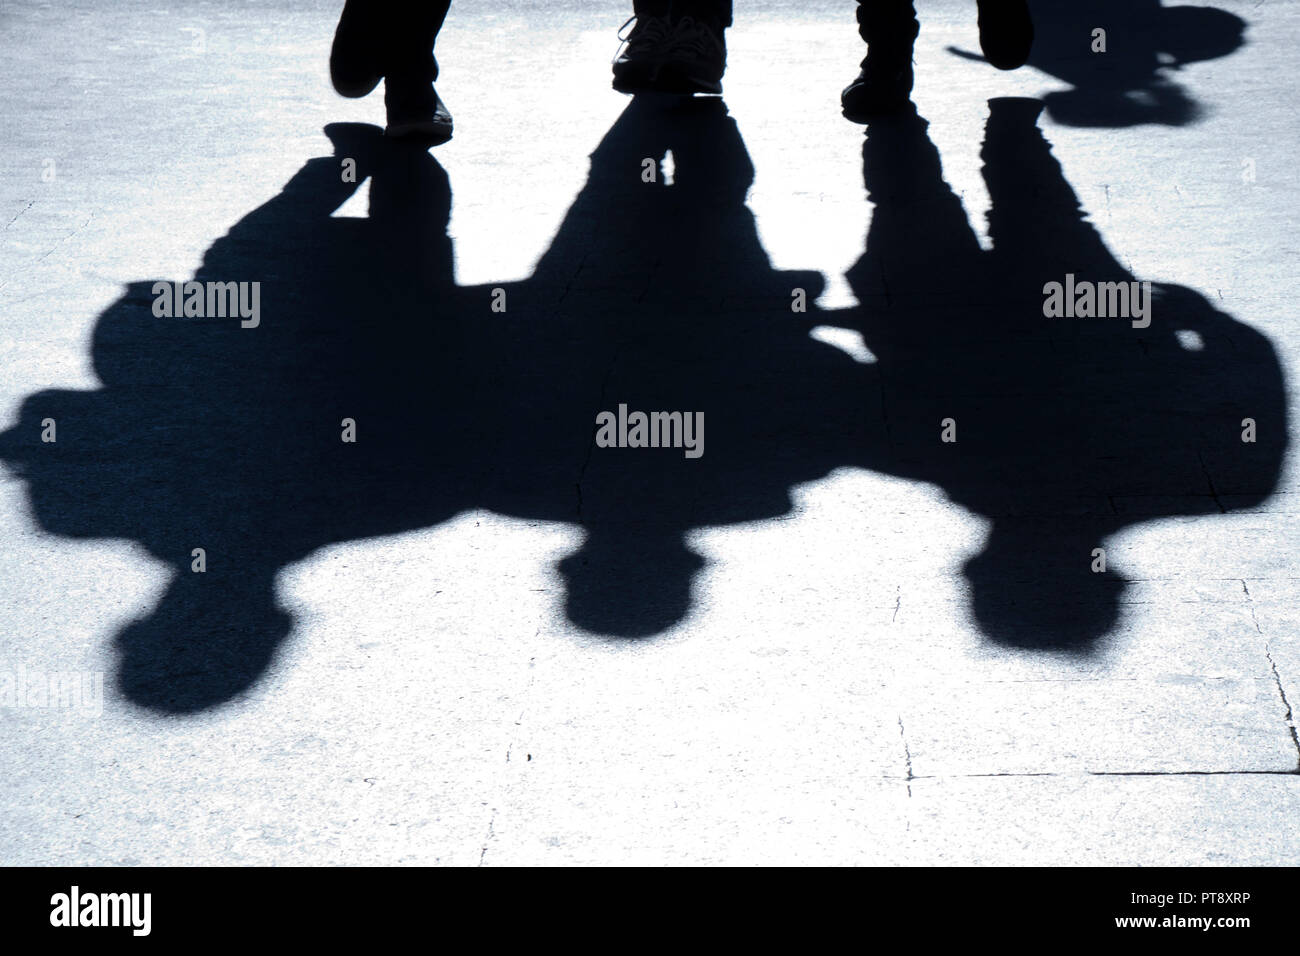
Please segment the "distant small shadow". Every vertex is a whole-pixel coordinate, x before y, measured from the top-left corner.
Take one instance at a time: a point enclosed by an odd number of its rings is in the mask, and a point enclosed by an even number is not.
[[[1029,65],[1072,85],[1072,89],[1048,94],[1043,98],[1052,119],[1061,124],[1085,127],[1125,127],[1145,124],[1186,125],[1200,119],[1206,108],[1175,78],[1185,65],[1228,56],[1243,46],[1246,22],[1232,13],[1212,6],[1164,6],[1161,0],[1092,0],[1082,3],[1053,0],[1030,0],[1036,35]],[[1094,52],[1094,30],[1104,30],[1105,52]],[[977,54],[949,46],[951,53],[970,59],[983,59]]]

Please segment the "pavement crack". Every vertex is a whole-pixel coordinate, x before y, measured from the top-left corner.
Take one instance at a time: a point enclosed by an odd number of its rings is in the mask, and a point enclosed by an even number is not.
[[[65,236],[60,239],[48,250],[35,261],[42,262],[62,246],[62,245],[85,229],[94,218],[94,212],[91,211],[83,223]]]
[[[494,826],[497,812],[494,808],[489,824],[483,847],[482,847],[479,860],[477,865],[481,868],[484,864],[485,856],[490,842],[494,836]]]
[[[1221,514],[1226,514],[1227,510],[1220,498],[1220,497],[1205,461],[1202,453],[1198,451],[1197,456],[1204,476],[1210,491],[1211,496],[1219,510]]]
[[[911,782],[915,777],[913,771],[912,757],[910,751],[901,714],[898,716],[898,724],[900,731],[900,738],[902,742],[904,754],[906,771],[907,791],[909,798],[912,796]]]
[[[577,518],[581,522],[583,505],[582,484],[596,444],[597,433],[593,426],[592,436],[588,444],[584,458],[580,467],[579,474],[575,483],[575,489],[577,501],[576,506]],[[617,350],[612,357],[601,383],[600,407],[603,411],[606,405],[609,380],[618,359]]]
[[[1271,652],[1271,644],[1265,636],[1264,641],[1264,653],[1269,665],[1274,684],[1284,709],[1284,717],[1292,743],[1297,755],[1297,766],[1293,773],[1300,773],[1300,735],[1297,731],[1295,713],[1288,698],[1275,661]],[[1241,579],[1243,591],[1248,600],[1248,605],[1257,633],[1264,637],[1246,581]]]
[[[12,226],[14,222],[29,210],[35,204],[36,200],[31,200],[5,225],[5,230]]]
[[[557,304],[562,304],[565,300],[572,289],[575,282],[584,269],[586,265],[589,253],[583,253],[577,266],[567,281],[558,299]]]
[[[1265,641],[1265,654],[1270,666],[1277,691],[1285,711],[1284,716],[1297,757],[1297,765],[1294,773],[1300,773],[1300,736],[1297,732],[1296,722],[1293,709],[1288,699],[1277,667],[1271,653],[1271,646]]]
[[[486,853],[491,842],[495,837],[495,821],[500,811],[500,806],[493,806],[491,815],[481,850],[478,866],[483,866]],[[529,676],[525,686],[518,696],[526,699],[536,681],[535,663],[536,657],[529,657],[528,666]],[[511,785],[507,777],[498,788],[497,801],[499,805],[504,805]],[[511,763],[516,734],[512,731],[507,742],[505,760],[507,764]],[[527,708],[523,707],[513,722],[512,727],[521,727]],[[532,754],[527,754],[527,761],[532,761]],[[540,634],[540,625],[533,637]]]

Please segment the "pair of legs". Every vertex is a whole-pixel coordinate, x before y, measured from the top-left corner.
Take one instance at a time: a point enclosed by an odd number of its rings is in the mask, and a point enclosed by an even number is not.
[[[368,94],[383,80],[389,135],[416,138],[435,145],[452,138],[452,117],[433,86],[439,72],[432,48],[452,0],[345,0],[330,58],[331,76],[338,93],[354,98]],[[676,94],[719,93],[726,64],[725,30],[732,24],[732,0],[633,0],[635,25],[613,64],[614,88],[626,93],[655,92]],[[913,84],[912,50],[919,28],[912,0],[857,0],[858,31],[869,48],[858,75],[840,97],[845,116],[858,122],[898,110],[908,102]],[[981,47],[988,61],[1001,69],[1015,69],[1028,59],[1033,33],[1026,0],[977,0]]]
[[[433,87],[439,71],[433,48],[452,0],[346,0],[336,31],[330,58],[331,77],[336,90],[345,97],[363,97],[384,81],[388,135],[415,138],[435,146],[452,138],[453,119]]]
[[[732,25],[732,0],[633,0],[633,18],[637,22],[613,63],[614,89],[631,94],[650,91],[679,94],[720,93],[726,58],[724,30]]]
[[[633,0],[635,26],[613,65],[614,88],[629,93],[651,91],[680,94],[719,93],[726,62],[724,31],[732,22],[732,0]],[[908,102],[913,84],[912,49],[920,28],[912,0],[857,0],[859,34],[869,47],[858,77],[843,91],[841,99],[846,117],[864,119],[898,110]],[[981,47],[988,62],[1001,69],[1015,69],[1028,59],[1034,31],[1025,0],[977,0]]]

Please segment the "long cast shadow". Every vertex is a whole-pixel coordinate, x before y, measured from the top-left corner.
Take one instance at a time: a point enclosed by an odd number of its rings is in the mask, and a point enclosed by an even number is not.
[[[992,99],[981,158],[989,194],[991,251],[982,250],[959,200],[943,181],[938,154],[915,114],[872,124],[863,147],[866,185],[875,206],[865,254],[848,275],[862,306],[855,324],[879,361],[889,445],[871,468],[939,484],[952,499],[992,521],[988,542],[966,566],[975,618],[988,637],[1022,647],[1085,648],[1115,625],[1126,583],[1113,569],[1098,574],[1089,558],[1121,529],[1159,517],[1213,513],[1257,505],[1276,487],[1287,439],[1284,385],[1276,353],[1265,337],[1213,307],[1203,296],[1185,287],[1153,282],[1150,327],[1136,328],[1130,318],[1045,318],[1044,287],[1050,282],[1134,282],[1089,222],[1036,123],[1042,104],[1033,99]],[[953,419],[956,443],[937,440],[943,419]],[[1255,441],[1243,442],[1245,418],[1255,421]]]
[[[848,465],[931,482],[993,523],[988,548],[968,566],[976,619],[992,639],[1021,645],[1085,647],[1114,623],[1122,580],[1089,572],[1090,550],[1122,527],[1157,516],[1219,510],[1260,501],[1275,486],[1285,435],[1281,373],[1268,342],[1187,290],[1165,288],[1151,328],[1140,332],[1117,320],[1043,320],[1041,283],[1067,271],[1100,279],[1126,276],[1089,227],[1034,123],[1037,103],[995,102],[984,149],[998,248],[983,253],[943,178],[923,121],[913,116],[873,125],[864,148],[865,183],[876,206],[863,259],[849,277],[863,305],[847,312],[791,311],[792,289],[817,297],[820,275],[773,270],[744,201],[754,172],[735,125],[717,100],[660,110],[634,100],[593,153],[590,178],[532,276],[522,282],[459,288],[453,279],[448,176],[426,152],[388,143],[370,126],[329,126],[337,155],[309,161],[278,196],[243,219],[210,249],[195,279],[262,282],[262,325],[244,330],[235,319],[155,317],[151,282],[135,283],[97,322],[92,354],[103,389],[36,393],[0,441],[0,457],[26,477],[40,526],[63,536],[134,539],[175,570],[159,606],[118,634],[121,690],[137,704],[169,712],[193,712],[237,697],[262,675],[293,624],[273,595],[275,574],[327,544],[433,526],[472,508],[581,526],[584,544],[560,563],[568,618],[594,632],[631,638],[660,633],[688,614],[702,558],[685,544],[690,530],[789,514],[792,487]],[[595,416],[619,408],[704,413],[704,456],[689,460],[679,448],[597,448]],[[340,179],[340,158],[352,156],[371,183],[368,219],[329,218],[357,187]],[[879,361],[866,365],[808,335],[817,324],[858,329]],[[642,181],[643,161],[673,151],[675,180]],[[1260,421],[1258,444],[1241,445],[1237,422],[1246,414]],[[956,418],[959,442],[941,443],[939,421]],[[57,419],[58,443],[39,442],[43,419]],[[1202,351],[1188,352],[1178,330],[1198,333]],[[207,571],[190,571],[195,547],[206,549]],[[356,443],[340,441],[343,418],[356,422]]]

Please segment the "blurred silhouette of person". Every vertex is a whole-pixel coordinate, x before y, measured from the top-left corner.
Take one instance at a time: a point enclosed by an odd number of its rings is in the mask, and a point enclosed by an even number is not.
[[[732,25],[732,0],[634,0],[633,27],[613,63],[613,87],[623,93],[719,94],[726,65],[725,29]],[[842,92],[841,101],[846,117],[858,121],[897,111],[908,101],[913,84],[912,49],[919,27],[911,0],[858,0],[857,18],[860,34],[869,47],[858,77]],[[1026,0],[977,0],[981,47],[987,61],[1001,69],[1014,69],[1026,63],[1032,46],[1033,28]]]
[[[386,135],[438,145],[452,138],[453,119],[433,86],[440,71],[432,49],[451,2],[445,0],[346,0],[337,26],[330,57],[331,80],[338,94],[352,99],[369,95],[382,80],[385,86]]]
[[[391,409],[420,400],[401,388],[412,379],[398,360],[416,361],[429,353],[422,327],[392,332],[387,317],[452,310],[452,254],[444,229],[451,209],[448,177],[427,152],[404,141],[386,143],[377,127],[334,123],[326,129],[335,154],[312,159],[270,200],[248,214],[208,249],[194,278],[202,283],[249,275],[265,288],[267,313],[255,330],[218,317],[160,318],[153,282],[133,282],[97,322],[92,351],[96,375],[105,387],[91,392],[45,392],[33,400],[97,425],[86,441],[62,459],[23,456],[41,525],[73,537],[119,535],[138,541],[169,569],[168,583],[155,605],[116,635],[119,690],[137,703],[166,712],[194,712],[242,694],[265,670],[291,630],[292,618],[275,593],[279,569],[336,540],[342,521],[348,537],[382,534],[448,519],[436,479],[398,474],[398,461],[427,461],[429,442],[451,442],[446,430],[405,428]],[[345,415],[362,422],[366,454],[337,456],[340,422]],[[371,177],[369,219],[330,218]],[[153,382],[170,396],[146,409],[138,401],[140,383]],[[362,174],[352,183],[339,176],[339,159],[354,157]],[[401,341],[399,354],[374,355],[386,341]],[[381,390],[372,361],[395,383]],[[90,487],[91,507],[77,504]]]
[[[90,352],[101,388],[35,392],[0,438],[0,463],[26,482],[33,519],[49,534],[135,541],[169,569],[159,600],[116,633],[119,690],[136,704],[169,713],[202,711],[248,692],[268,669],[294,626],[294,604],[280,592],[281,571],[334,544],[434,527],[475,509],[581,530],[582,542],[554,563],[566,618],[588,632],[634,640],[680,626],[711,599],[698,583],[710,559],[692,532],[793,515],[795,488],[847,467],[928,483],[991,525],[983,550],[963,565],[974,621],[990,639],[1015,647],[1086,650],[1119,620],[1126,582],[1114,569],[1094,574],[1089,551],[1127,528],[1162,517],[1222,513],[1259,504],[1276,488],[1288,438],[1286,390],[1269,340],[1185,288],[1154,283],[1156,320],[1142,330],[1125,321],[1046,319],[1042,283],[1071,271],[1097,281],[1135,280],[1092,227],[1037,125],[1039,101],[992,101],[983,151],[993,249],[983,250],[919,117],[907,110],[873,123],[862,147],[863,181],[874,207],[862,259],[846,274],[859,306],[825,311],[820,273],[775,269],[745,201],[755,173],[739,131],[720,98],[657,104],[634,98],[592,154],[588,180],[528,278],[460,287],[455,277],[449,176],[424,148],[358,124],[330,124],[333,154],[310,159],[280,192],[212,243],[194,277],[200,290],[240,276],[260,283],[265,314],[254,330],[227,314],[159,315],[156,284],[134,281],[97,321]],[[675,443],[598,444],[598,414],[621,407],[703,414],[708,450],[692,460]],[[823,326],[857,331],[873,362],[811,334]],[[394,640],[434,638],[448,620],[437,612],[394,633]],[[672,150],[674,174],[646,182],[626,171]],[[465,579],[450,557],[419,569],[420,581]],[[368,218],[333,215],[370,180]],[[959,420],[961,443],[942,443],[937,426],[949,414]],[[889,559],[889,541],[871,535],[854,546]],[[47,417],[73,433],[47,445],[40,436]],[[1242,442],[1243,417],[1259,421],[1258,442]],[[339,177],[340,158],[356,158],[357,182]],[[807,311],[792,308],[792,291],[806,293]],[[510,311],[488,309],[499,289]]]
[[[875,117],[896,113],[909,102],[914,80],[912,57],[919,26],[912,0],[858,0],[857,16],[860,36],[868,45],[868,52],[861,64],[859,74],[840,95],[844,117],[856,122],[865,122]],[[980,45],[986,60],[999,69],[1010,70],[1020,67],[1028,60],[1033,43],[1034,31],[1026,0],[977,0]]]
[[[988,194],[990,250],[982,248],[960,199],[943,177],[939,151],[928,138],[927,122],[910,109],[872,123],[863,146],[863,180],[874,207],[863,257],[846,274],[861,308],[822,321],[859,329],[881,372],[889,443],[866,451],[866,468],[940,486],[954,503],[989,520],[989,537],[964,567],[973,619],[990,639],[1005,646],[1085,651],[1117,625],[1129,583],[1116,569],[1090,563],[1122,531],[1160,516],[1217,514],[1258,505],[1277,487],[1287,443],[1287,402],[1281,365],[1269,340],[1188,287],[1151,282],[1146,328],[1123,318],[1047,318],[1043,305],[1044,283],[1072,272],[1093,282],[1132,285],[1138,281],[1091,223],[1038,124],[1040,99],[992,98],[981,155]],[[1246,417],[1269,423],[1260,440],[1247,442],[1241,432]],[[960,443],[937,441],[936,428],[945,420],[962,429]]]
[[[281,570],[333,544],[437,526],[472,508],[581,528],[583,543],[556,563],[568,619],[591,632],[631,639],[660,633],[687,618],[705,559],[686,538],[698,526],[746,523],[790,513],[792,486],[824,476],[867,442],[861,394],[873,370],[808,335],[808,324],[788,306],[795,286],[815,301],[823,286],[819,273],[773,270],[744,199],[755,174],[737,128],[720,99],[704,97],[663,110],[634,99],[592,154],[590,177],[533,273],[521,281],[461,287],[455,282],[449,176],[426,149],[362,124],[330,124],[333,154],[310,159],[276,196],[243,218],[209,248],[193,280],[202,289],[240,275],[259,283],[265,313],[253,329],[224,314],[160,315],[154,281],[133,282],[97,322],[91,352],[101,389],[41,391],[25,402],[21,424],[0,434],[0,461],[26,479],[40,526],[78,539],[106,535],[137,541],[168,570],[159,601],[116,633],[119,690],[133,702],[166,713],[196,712],[243,695],[271,667],[295,620],[276,585]],[[597,415],[620,406],[706,416],[710,432],[694,431],[700,458],[669,442],[596,450]],[[679,158],[673,184],[625,176],[629,163],[670,150]],[[82,441],[30,442],[33,422],[64,417],[87,424]],[[334,215],[369,180],[369,216]],[[356,181],[340,178],[340,158],[356,158]],[[499,287],[511,310],[496,313],[487,306]],[[720,310],[722,292],[745,303]]]

